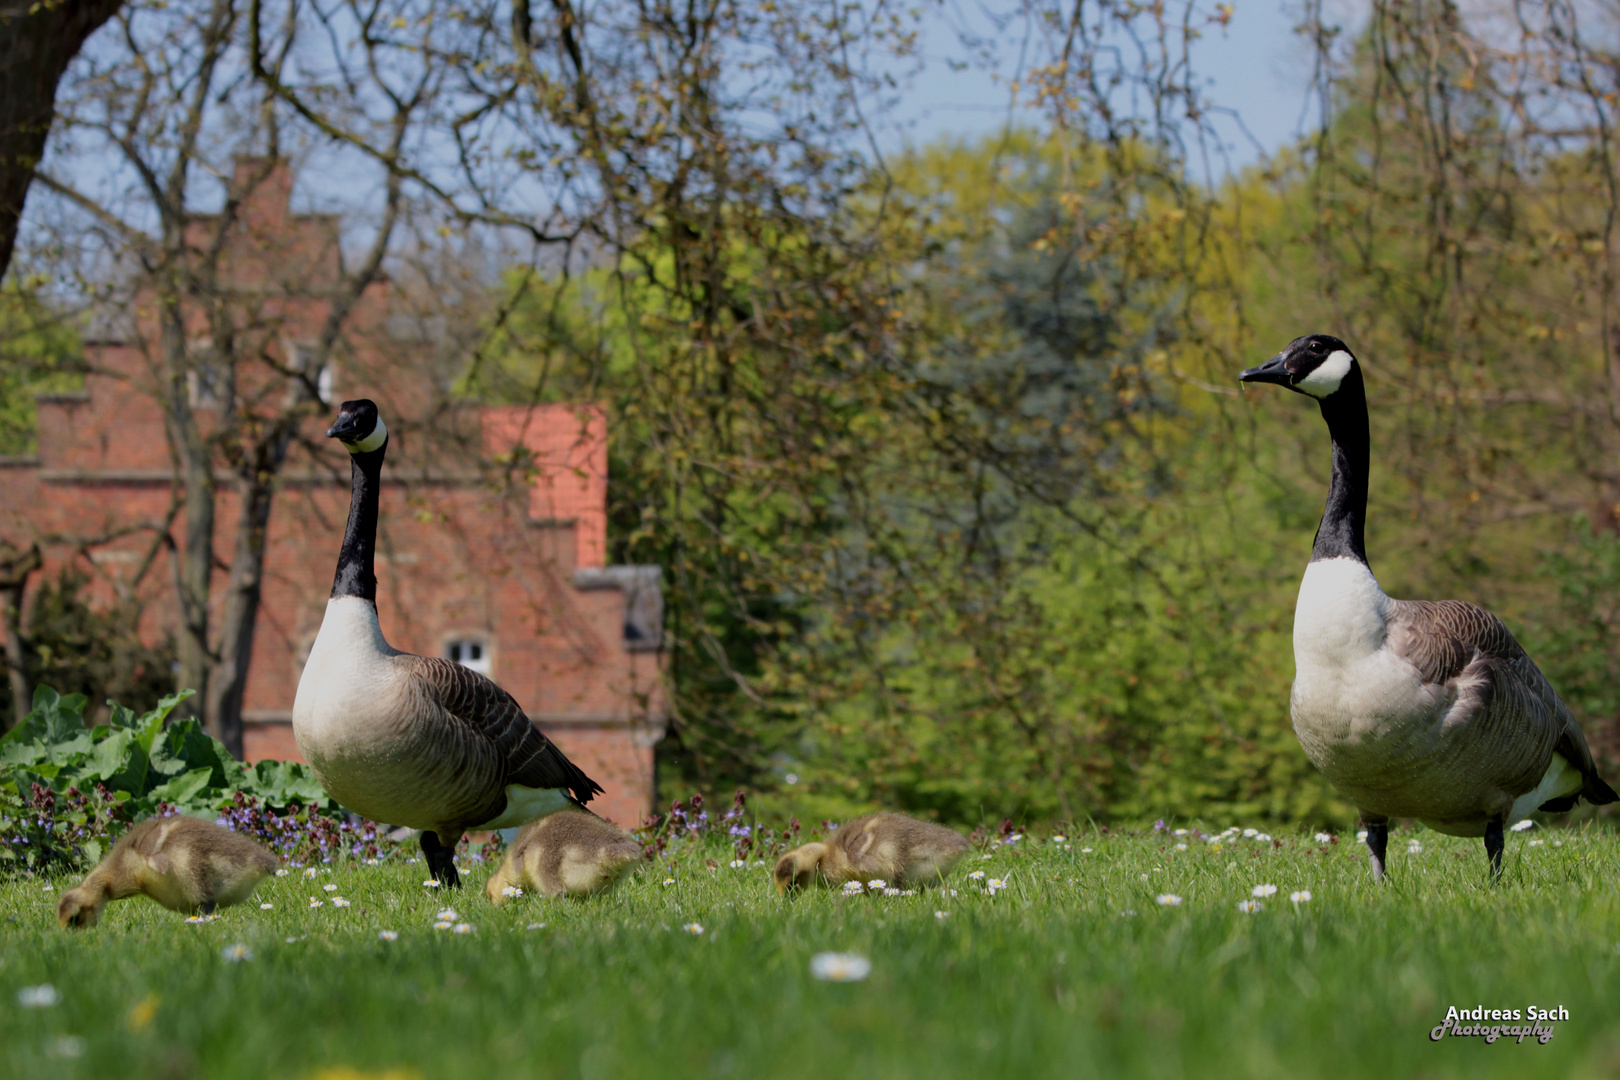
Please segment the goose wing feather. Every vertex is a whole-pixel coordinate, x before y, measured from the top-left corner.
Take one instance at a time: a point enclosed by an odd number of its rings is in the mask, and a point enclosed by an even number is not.
[[[563,789],[582,805],[604,789],[589,778],[537,729],[512,696],[490,679],[458,663],[443,658],[411,656],[410,660],[417,685],[465,730],[466,735],[490,747],[504,772],[500,792],[510,783],[537,789]]]
[[[1416,668],[1425,684],[1437,691],[1436,698],[1450,702],[1445,725],[1467,724],[1478,732],[1472,738],[1481,759],[1501,762],[1510,772],[1499,778],[1506,789],[1520,794],[1535,788],[1555,751],[1584,776],[1586,796],[1593,802],[1613,801],[1615,793],[1597,776],[1595,763],[1576,718],[1500,619],[1477,605],[1456,601],[1391,601],[1388,647]]]

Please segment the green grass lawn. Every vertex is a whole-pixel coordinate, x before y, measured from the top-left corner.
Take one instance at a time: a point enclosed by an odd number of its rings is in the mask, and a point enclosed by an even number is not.
[[[267,879],[251,902],[196,925],[141,898],[111,905],[99,928],[73,935],[56,927],[53,903],[68,881],[10,880],[0,890],[0,1075],[19,1077],[574,1077],[898,1077],[946,1076],[1609,1077],[1620,1069],[1620,841],[1604,830],[1538,830],[1510,834],[1503,884],[1487,886],[1482,845],[1421,832],[1391,836],[1392,883],[1375,889],[1353,835],[1327,846],[1302,835],[1208,843],[1166,834],[1043,836],[970,854],[946,886],[913,896],[776,895],[763,863],[735,869],[718,839],[642,867],[613,894],[581,903],[522,898],[496,910],[479,891],[490,867],[474,868],[459,895],[426,890],[421,863],[339,864],[327,874]],[[1428,1038],[1448,1007],[1567,1008],[1550,1043]],[[811,978],[811,957],[823,951],[859,952],[872,962],[864,982],[832,983]],[[58,991],[55,1006],[24,1007],[17,993],[47,983]],[[448,903],[472,930],[434,929],[435,914]],[[1278,887],[1254,913],[1238,910],[1257,884]],[[992,877],[1008,884],[992,897],[983,886]],[[226,958],[239,943],[252,957]]]

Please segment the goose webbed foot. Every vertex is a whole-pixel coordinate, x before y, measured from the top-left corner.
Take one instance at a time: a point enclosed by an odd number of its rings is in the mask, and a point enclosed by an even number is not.
[[[1364,819],[1366,827],[1366,844],[1368,849],[1369,861],[1375,882],[1382,882],[1385,878],[1385,870],[1388,834],[1388,820],[1384,819],[1375,821]]]
[[[1487,822],[1484,837],[1485,848],[1490,862],[1492,884],[1499,882],[1502,871],[1501,865],[1504,848],[1504,823],[1502,818],[1498,817]]]
[[[454,847],[442,844],[436,832],[429,830],[421,832],[420,845],[433,878],[446,888],[455,889],[460,887],[460,879],[453,862]]]

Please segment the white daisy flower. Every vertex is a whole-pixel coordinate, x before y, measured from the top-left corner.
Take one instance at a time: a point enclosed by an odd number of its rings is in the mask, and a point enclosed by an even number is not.
[[[226,947],[222,951],[223,958],[229,962],[239,962],[253,959],[253,953],[244,943],[237,943]]]
[[[1408,842],[1407,854],[1413,854],[1422,853],[1424,849],[1420,841],[1413,839]]]
[[[1056,843],[1062,843],[1066,841],[1067,837],[1063,835],[1055,835],[1051,838],[1051,842]]]
[[[843,893],[847,895],[853,895],[863,893],[865,889],[863,883],[856,881],[849,881],[844,884],[843,889]]]
[[[1314,837],[1315,841],[1319,843],[1330,843],[1333,839],[1332,834],[1324,832],[1317,832]]]
[[[268,902],[260,903],[260,910],[274,910],[274,905]]]
[[[319,908],[324,906],[324,902],[316,898],[311,897],[309,900],[309,907],[312,909]]]
[[[457,934],[465,934],[472,933],[475,928],[469,923],[462,922],[454,925],[453,932]]]
[[[437,912],[435,916],[435,920],[453,922],[459,920],[459,914],[453,908],[447,907]]]
[[[993,894],[1007,887],[1007,882],[1001,879],[992,878],[987,881],[986,886],[988,892]]]
[[[1242,830],[1242,835],[1247,838],[1252,838],[1256,836],[1258,831],[1253,828],[1246,828]]]
[[[28,1008],[46,1008],[53,1007],[60,1002],[60,994],[52,984],[42,984],[37,986],[23,987],[16,992],[16,999],[20,1007]]]
[[[303,876],[306,878],[312,878],[316,877],[318,872],[316,868],[310,867],[304,870]]]
[[[509,885],[502,888],[501,892],[504,897],[511,898],[521,897],[523,894],[523,888],[513,885]]]
[[[342,908],[346,908],[350,906],[350,901],[342,897],[334,897],[331,902],[334,907]]]
[[[866,882],[867,888],[872,891],[878,891],[887,888],[887,882],[882,879],[873,879]]]
[[[1544,844],[1544,840],[1536,839],[1534,840],[1530,840],[1527,842],[1528,846],[1540,846]]]
[[[700,935],[705,932],[705,928],[700,924],[696,922],[685,924],[682,928],[685,932],[695,935]]]
[[[1290,901],[1296,904],[1308,902],[1312,900],[1312,894],[1309,889],[1292,892],[1289,897]]]
[[[423,887],[431,889],[436,889],[440,887],[440,883],[434,879],[428,879],[423,881]]]
[[[1178,843],[1174,846],[1174,850],[1181,851],[1187,851],[1189,846],[1185,843]]]
[[[748,864],[746,860],[740,859],[733,859],[730,863],[730,868],[746,868]]]
[[[440,920],[433,923],[433,928],[437,930],[445,930],[450,928],[453,924],[448,921]]]
[[[1367,830],[1361,830],[1357,832],[1357,842],[1365,842],[1368,834]]]
[[[970,880],[981,880],[985,878],[985,871],[977,870],[972,872],[967,875]]]
[[[1257,833],[1254,838],[1257,842],[1266,843],[1271,842],[1272,838],[1270,834],[1261,832],[1263,833]]]
[[[942,910],[935,910],[934,915],[937,920],[944,920],[948,918],[949,912]]]
[[[888,887],[883,890],[883,894],[888,897],[892,897],[901,895],[901,890],[894,887]]]
[[[822,981],[845,982],[862,981],[868,977],[872,969],[871,961],[859,954],[849,953],[824,952],[815,955],[811,960],[810,971],[813,977]]]
[[[1156,896],[1156,902],[1162,906],[1178,906],[1183,903],[1182,897],[1174,894],[1167,893]]]
[[[1278,892],[1278,887],[1273,884],[1260,884],[1253,887],[1251,891],[1251,895],[1256,898],[1267,897],[1274,895]]]
[[[46,883],[41,886],[43,892],[51,892],[53,888],[49,883]]]
[[[666,886],[675,884],[677,879],[671,878],[664,879],[662,884]]]
[[[289,870],[284,867],[276,869],[275,876],[280,877],[284,877],[288,876]]]
[[[1093,853],[1093,849],[1088,847],[1081,849],[1082,853]]]
[[[189,924],[202,924],[211,922],[220,916],[212,914],[201,914],[188,917],[185,922]]]
[[[918,895],[918,890],[914,889],[905,889],[900,892],[900,895],[905,896],[913,896]]]
[[[1173,830],[1173,835],[1179,837],[1187,835],[1189,830],[1182,828]]]
[[[1512,831],[1525,831],[1535,827],[1535,822],[1530,819],[1525,819],[1515,823],[1511,827]]]
[[[383,941],[390,942],[398,940],[399,935],[397,931],[385,929],[378,931],[378,938]]]
[[[332,883],[328,883],[322,886],[324,891],[333,892],[337,890],[338,886]]]
[[[1240,912],[1247,913],[1253,913],[1262,910],[1265,906],[1262,901],[1253,899],[1238,901],[1237,907]]]

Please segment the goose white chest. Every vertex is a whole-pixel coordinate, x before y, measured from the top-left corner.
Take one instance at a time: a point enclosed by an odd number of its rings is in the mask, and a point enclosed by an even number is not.
[[[389,707],[401,691],[392,657],[398,654],[383,638],[374,604],[360,597],[332,597],[300,680],[293,711],[294,734],[301,751],[323,781],[342,761],[392,756],[399,732],[393,725],[378,721],[398,711]]]
[[[1365,563],[1353,558],[1332,558],[1310,562],[1300,586],[1294,626],[1296,673],[1291,702],[1295,730],[1313,760],[1330,773],[1334,744],[1355,744],[1380,733],[1409,713],[1412,703],[1424,697],[1417,669],[1387,649],[1390,602]]]

